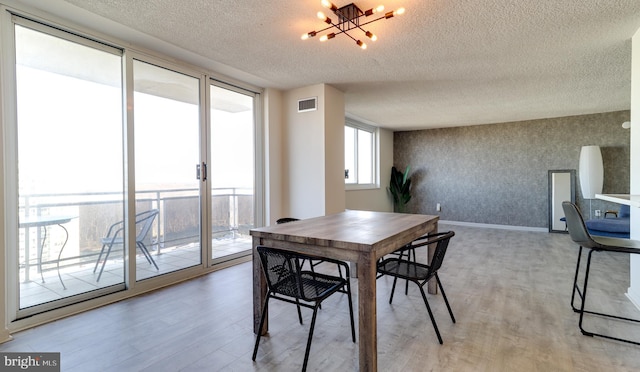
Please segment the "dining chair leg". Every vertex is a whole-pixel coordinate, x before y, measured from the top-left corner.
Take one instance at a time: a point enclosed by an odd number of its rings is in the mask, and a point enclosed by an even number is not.
[[[394,279],[390,296],[389,303],[390,304],[392,304],[392,300],[393,298],[396,285],[398,278],[396,277],[394,277]]]
[[[415,264],[416,260],[415,249],[410,249],[406,251],[407,253],[407,260],[410,261],[411,261],[411,253],[413,250],[413,261]],[[409,280],[406,280],[405,283],[405,295],[408,295]],[[404,254],[404,252],[400,252],[399,257],[400,261],[403,258]]]
[[[356,342],[355,329],[354,317],[352,301],[351,290],[349,278],[347,278],[346,281],[348,301],[349,305],[350,317],[352,340],[354,343]]]
[[[584,329],[583,324],[584,313],[612,318],[625,321],[634,322],[640,322],[640,320],[614,315],[585,310],[587,292],[591,261],[594,251],[593,249],[589,252],[587,261],[582,293],[582,301],[580,310],[579,327],[583,335],[593,337],[595,336],[609,339],[632,344],[636,345],[640,345],[640,342],[634,341],[632,340],[619,338],[603,334],[590,332]]]
[[[301,306],[298,298],[295,299],[299,321],[302,326],[303,322],[301,311]]]
[[[453,323],[456,323],[456,321],[449,303],[442,285],[438,275],[436,272],[435,276],[437,283],[439,287],[444,300]]]
[[[264,303],[259,326],[253,353],[252,358],[253,361],[255,361],[258,349],[258,348],[262,333],[262,329],[264,325],[265,318],[268,310],[268,304],[270,296],[270,293],[267,293],[267,296]]]
[[[581,261],[581,257],[583,248],[584,247],[580,246],[579,249],[576,267],[573,285],[572,289],[571,304],[573,311],[579,313],[580,311],[579,309],[574,306],[574,301],[576,292],[578,292],[578,294],[582,299],[583,295],[580,291],[579,287],[577,283],[580,265]]]
[[[423,288],[422,286],[419,286],[420,291],[422,295],[424,302],[427,308],[428,312],[430,318],[440,344],[444,344],[442,339],[438,328],[434,317]]]
[[[581,304],[579,322],[579,327],[583,335],[589,336],[593,337],[593,334],[584,330],[583,327],[583,318],[585,311],[585,307],[588,283],[590,267],[593,250],[589,251],[586,268],[582,294],[581,296],[582,300]]]
[[[415,250],[408,250],[407,252],[408,256],[408,261],[411,261],[411,252],[413,251],[414,255],[414,263],[415,261]],[[408,295],[409,280],[406,280],[405,283],[405,295]]]
[[[310,327],[308,339],[306,347],[305,355],[302,370],[302,372],[305,372],[307,367],[308,360],[314,329],[317,313],[319,307],[319,303],[316,303],[315,307],[314,305],[314,310]]]

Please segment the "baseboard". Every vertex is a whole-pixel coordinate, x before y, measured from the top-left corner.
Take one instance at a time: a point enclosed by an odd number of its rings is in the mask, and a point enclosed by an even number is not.
[[[638,310],[640,310],[640,294],[639,292],[632,289],[632,287],[629,287],[625,295]]]
[[[14,338],[12,337],[7,329],[5,329],[0,331],[0,344],[10,341]]]
[[[443,220],[439,220],[439,224],[455,225],[462,226],[481,228],[501,229],[508,230],[524,231],[535,232],[548,232],[548,228],[536,227],[516,226],[510,225],[490,224],[478,223],[464,222]]]

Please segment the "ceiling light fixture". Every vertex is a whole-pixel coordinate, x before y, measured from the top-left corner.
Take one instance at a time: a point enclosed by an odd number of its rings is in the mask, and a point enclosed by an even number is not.
[[[381,13],[385,10],[383,5],[363,11],[353,3],[344,6],[339,8],[328,0],[321,0],[323,6],[331,10],[339,19],[335,24],[332,19],[328,17],[322,12],[317,13],[318,18],[330,25],[323,29],[306,33],[302,35],[301,39],[305,40],[330,29],[335,28],[340,31],[326,34],[320,37],[320,41],[324,41],[331,39],[340,34],[345,34],[355,42],[361,49],[366,49],[368,45],[352,36],[349,31],[357,29],[361,30],[367,37],[373,41],[377,41],[377,36],[368,30],[363,29],[364,26],[382,19],[388,19],[398,15],[403,15],[406,9],[402,8],[388,12],[377,18],[361,23],[360,22],[362,17],[367,18],[377,13]]]

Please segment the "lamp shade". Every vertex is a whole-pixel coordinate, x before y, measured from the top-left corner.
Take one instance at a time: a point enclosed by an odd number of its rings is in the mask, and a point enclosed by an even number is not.
[[[584,199],[594,199],[596,194],[602,193],[604,173],[602,155],[599,146],[583,146],[580,153],[579,168],[579,175],[582,194]]]

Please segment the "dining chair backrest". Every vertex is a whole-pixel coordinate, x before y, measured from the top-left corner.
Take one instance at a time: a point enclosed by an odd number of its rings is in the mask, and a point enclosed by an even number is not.
[[[429,244],[435,243],[436,247],[429,267],[429,272],[428,276],[430,276],[434,273],[438,271],[442,265],[448,246],[450,239],[455,235],[454,231],[450,231],[438,236],[434,239],[429,239]]]
[[[295,253],[258,245],[257,250],[259,254],[269,290],[272,292],[296,298],[304,298],[300,276],[300,265],[298,257]]]
[[[455,231],[449,231],[440,233],[430,234],[417,240],[406,246],[410,249],[413,249],[429,245],[436,244],[433,255],[429,264],[429,269],[425,276],[428,278],[432,277],[441,267],[451,238],[455,235]],[[416,242],[421,241],[420,244]]]
[[[562,205],[566,220],[568,232],[573,241],[581,246],[588,248],[598,248],[600,245],[592,239],[588,231],[581,213],[580,212],[575,204],[565,201]]]
[[[300,220],[298,218],[288,217],[284,217],[279,219],[276,221],[276,224],[280,224],[292,222]]]

